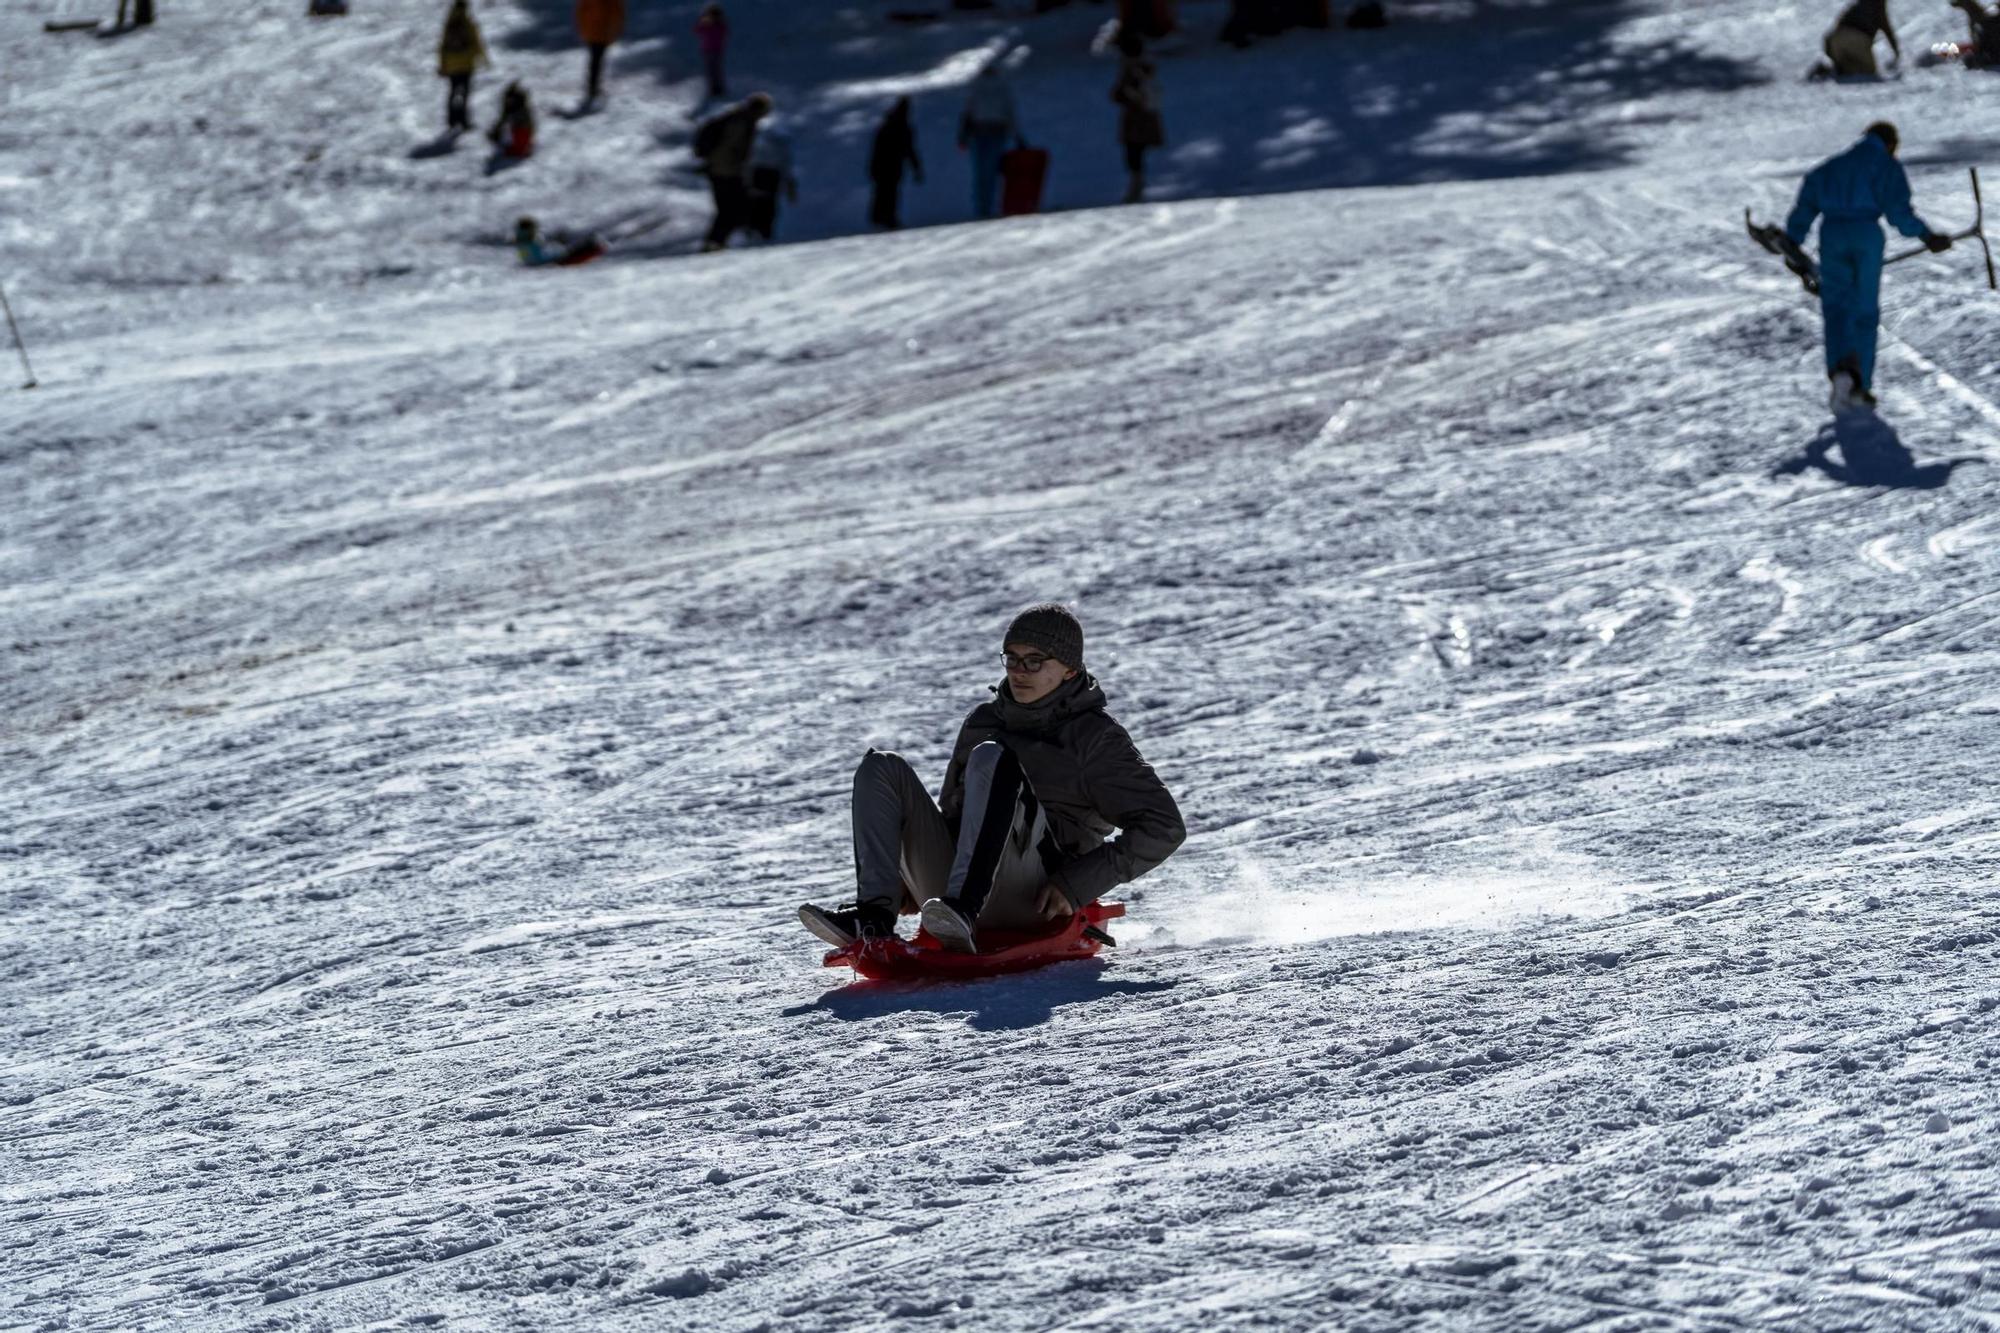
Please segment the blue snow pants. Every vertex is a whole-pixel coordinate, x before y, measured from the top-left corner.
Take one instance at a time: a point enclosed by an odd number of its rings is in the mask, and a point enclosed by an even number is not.
[[[970,135],[968,144],[971,160],[973,213],[975,218],[986,219],[995,216],[1001,158],[1009,143],[1010,133],[1006,130],[989,131],[975,129]]]
[[[1884,257],[1884,236],[1875,220],[1845,220],[1828,217],[1821,221],[1820,252],[1821,300],[1824,326],[1826,362],[1829,375],[1849,358],[1859,366],[1861,388],[1872,386],[1879,318],[1879,289]]]

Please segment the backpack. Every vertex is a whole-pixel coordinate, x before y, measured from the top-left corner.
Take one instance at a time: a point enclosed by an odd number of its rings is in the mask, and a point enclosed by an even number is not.
[[[710,118],[701,123],[694,136],[692,143],[693,154],[698,158],[705,160],[720,146],[723,138],[727,113]]]

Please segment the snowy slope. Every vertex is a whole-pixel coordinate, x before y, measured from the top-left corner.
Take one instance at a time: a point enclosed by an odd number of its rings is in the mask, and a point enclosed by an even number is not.
[[[1782,208],[1797,170],[1879,114],[1903,121],[1920,210],[1961,224],[1996,85],[1953,69],[1870,88],[1808,88],[1776,36],[1805,12],[1717,0],[1675,18],[1617,5],[1545,11],[1551,27],[1762,58],[1756,77],[1595,100],[1616,153],[1442,183],[1166,203],[681,260],[637,254],[565,274],[521,273],[479,237],[531,178],[446,158],[483,192],[457,221],[402,162],[369,177],[276,185],[241,164],[284,147],[275,128],[148,159],[108,149],[136,70],[188,111],[313,54],[294,18],[260,9],[263,40],[220,56],[173,29],[76,48],[9,34],[14,91],[0,175],[47,205],[2,220],[44,387],[0,401],[0,765],[12,801],[0,834],[0,994],[10,1031],[0,1075],[0,1325],[28,1328],[1096,1328],[1994,1328],[2000,1194],[1995,1128],[2000,566],[2000,332],[1962,254],[1900,266],[1888,284],[1881,429],[1836,428],[1821,412],[1814,313],[1737,221]],[[847,779],[866,745],[898,747],[936,779],[957,717],[982,695],[1011,609],[1051,594],[1079,604],[1111,703],[1181,798],[1194,836],[1144,882],[1110,961],[934,990],[841,988],[790,909],[845,891]],[[340,226],[301,241],[301,217],[405,222],[387,270]],[[571,168],[613,207],[617,146]],[[389,20],[365,17],[310,42],[390,42]],[[1077,50],[1074,96],[1096,98],[1103,66]]]

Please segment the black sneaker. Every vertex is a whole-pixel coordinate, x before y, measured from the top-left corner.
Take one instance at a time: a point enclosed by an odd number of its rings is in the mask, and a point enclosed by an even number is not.
[[[802,924],[815,935],[836,947],[844,948],[863,938],[895,938],[895,912],[877,905],[853,903],[834,910],[827,910],[812,904],[801,905],[798,914]]]
[[[943,898],[933,898],[924,903],[921,915],[923,928],[946,949],[969,953],[977,953],[977,946],[974,921],[951,902]]]

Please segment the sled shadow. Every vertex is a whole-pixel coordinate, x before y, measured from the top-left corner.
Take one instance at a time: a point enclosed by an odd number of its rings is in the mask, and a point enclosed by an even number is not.
[[[437,158],[452,155],[456,150],[461,135],[460,131],[447,131],[431,141],[410,148],[407,157],[412,160],[421,160]]]
[[[1823,427],[1801,454],[1778,465],[1772,475],[1798,475],[1813,467],[1831,479],[1846,485],[1908,489],[1936,489],[1944,487],[1955,469],[1970,459],[1955,459],[1919,465],[1892,427],[1873,414],[1855,413],[1841,415]],[[1835,463],[1829,454],[1837,445],[1841,461]]]
[[[1009,1031],[1037,1027],[1051,1018],[1057,1008],[1099,1000],[1118,995],[1150,994],[1174,988],[1179,982],[1106,980],[1106,965],[1098,959],[1056,964],[1038,971],[971,981],[933,982],[857,982],[828,992],[811,1004],[794,1006],[782,1012],[788,1018],[822,1011],[849,1022],[911,1012],[943,1014],[970,1013],[969,1026],[976,1031]]]

